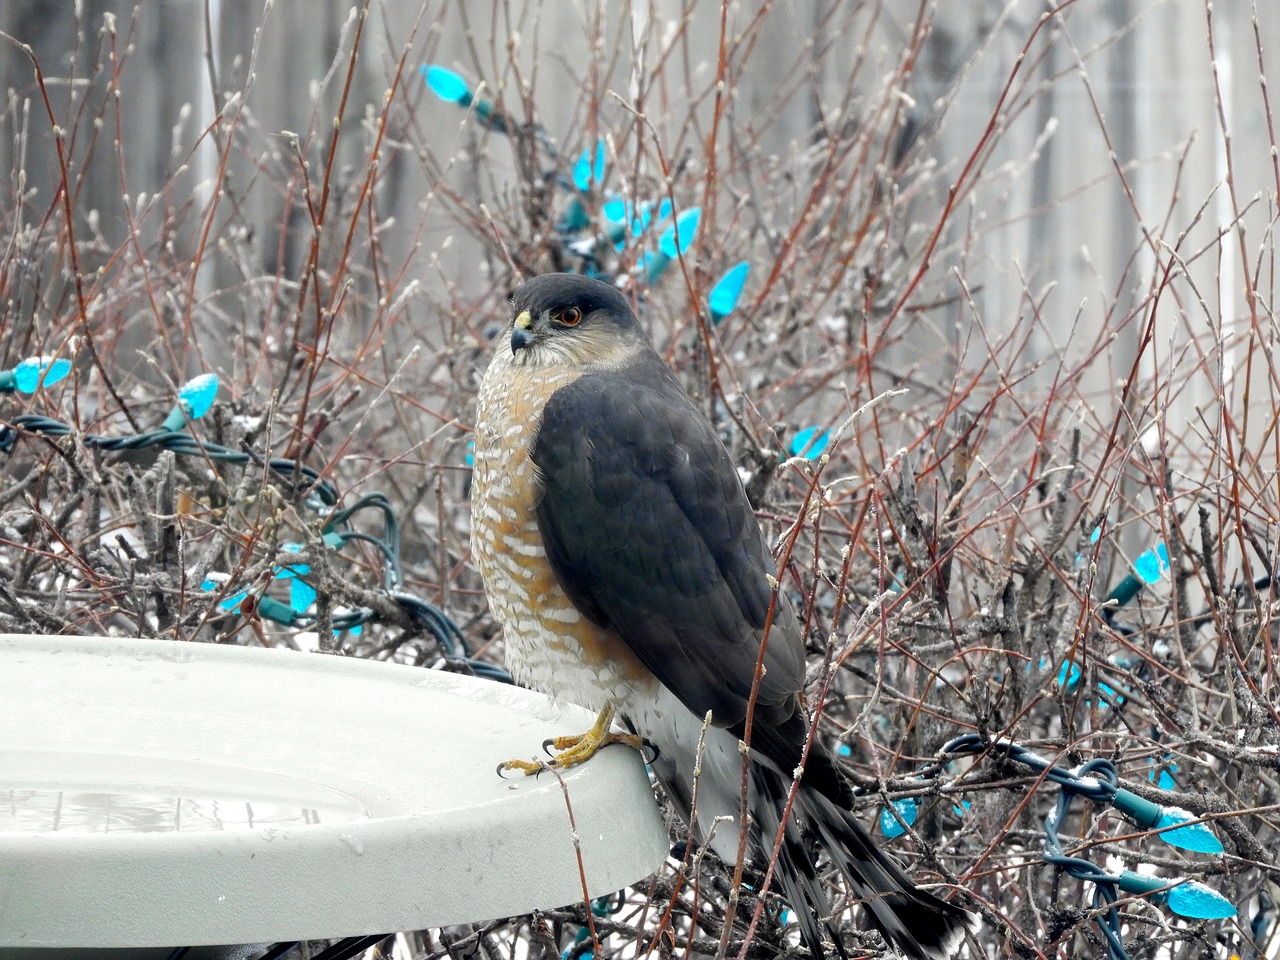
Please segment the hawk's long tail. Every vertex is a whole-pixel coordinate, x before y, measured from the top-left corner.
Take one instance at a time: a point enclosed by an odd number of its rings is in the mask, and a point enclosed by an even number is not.
[[[853,793],[824,746],[815,740],[805,760],[803,777],[783,835],[773,884],[797,914],[801,934],[814,959],[825,956],[824,940],[832,939],[841,958],[847,957],[829,917],[832,911],[814,861],[822,854],[836,867],[873,924],[908,960],[943,960],[952,956],[966,930],[976,924],[976,916],[917,887],[889,855],[881,851],[851,811]],[[687,821],[694,806],[693,833],[699,842],[708,843],[727,864],[737,857],[742,755],[739,750],[741,732],[712,726],[704,730],[702,720],[682,706],[670,691],[660,686],[657,701],[640,703],[623,715],[624,723],[660,747],[650,766]],[[795,709],[789,717],[769,717],[753,730],[749,787],[750,839],[757,866],[772,853],[792,783],[791,772],[799,763],[809,724],[801,711]],[[695,770],[700,771],[694,805]]]
[[[890,856],[882,851],[850,811],[838,805],[813,786],[802,783],[796,795],[795,812],[787,824],[775,874],[782,893],[797,914],[803,940],[814,957],[823,957],[823,924],[842,959],[847,956],[834,927],[824,919],[832,912],[813,863],[812,847],[817,844],[844,877],[851,893],[862,905],[870,920],[896,949],[911,960],[940,960],[953,956],[966,930],[974,928],[976,916],[917,887]],[[753,830],[759,849],[772,850],[791,783],[767,766],[753,763]]]

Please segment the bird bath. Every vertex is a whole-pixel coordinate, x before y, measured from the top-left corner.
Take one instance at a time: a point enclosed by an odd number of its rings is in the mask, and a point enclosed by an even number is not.
[[[509,757],[532,757],[548,735],[585,731],[594,717],[577,707],[555,705],[538,694],[487,680],[400,665],[289,651],[135,639],[0,635],[0,957],[68,957],[68,948],[153,948],[347,937],[494,919],[604,895],[654,873],[668,852],[668,840],[639,756],[617,747],[562,775],[503,781],[494,768]]]

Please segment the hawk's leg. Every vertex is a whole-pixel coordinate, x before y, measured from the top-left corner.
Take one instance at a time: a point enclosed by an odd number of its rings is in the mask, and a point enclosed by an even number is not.
[[[610,744],[621,743],[644,753],[651,746],[641,736],[611,732],[610,728],[614,717],[614,707],[606,706],[600,713],[590,729],[583,734],[562,736],[548,739],[543,744],[544,749],[558,751],[550,761],[529,761],[513,759],[500,764],[498,770],[500,774],[513,770],[522,771],[526,776],[539,774],[549,769],[566,769],[586,761],[602,748]]]

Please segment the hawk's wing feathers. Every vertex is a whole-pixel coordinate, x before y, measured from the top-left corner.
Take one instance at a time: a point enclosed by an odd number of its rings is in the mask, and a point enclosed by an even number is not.
[[[545,487],[536,512],[547,554],[561,586],[584,616],[620,634],[640,660],[698,717],[711,709],[716,726],[734,726],[744,719],[771,592],[767,576],[776,570],[739,478],[722,444],[656,355],[646,350],[638,360],[620,370],[588,373],[551,395],[531,453]],[[769,637],[758,703],[791,712],[804,677],[803,651],[791,609],[780,601]]]

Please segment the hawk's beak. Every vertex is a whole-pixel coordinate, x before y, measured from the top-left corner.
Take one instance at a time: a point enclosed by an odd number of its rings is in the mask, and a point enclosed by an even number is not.
[[[521,312],[514,321],[511,339],[511,347],[513,355],[534,341],[535,335],[533,329],[534,322],[530,312],[526,310]]]

